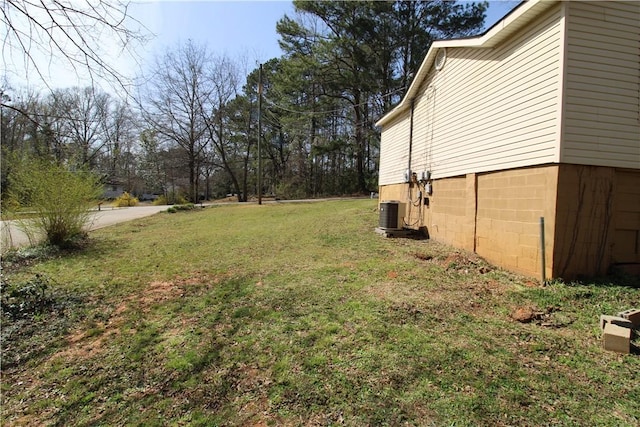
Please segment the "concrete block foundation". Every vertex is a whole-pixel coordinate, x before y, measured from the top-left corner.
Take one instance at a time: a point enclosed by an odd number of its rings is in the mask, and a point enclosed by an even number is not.
[[[463,176],[447,177],[430,181],[432,193],[428,195],[418,182],[387,185],[379,187],[379,200],[398,200],[407,206],[404,223],[410,228],[425,228],[431,239],[474,252],[495,265],[531,277],[541,279],[559,278],[568,280],[605,275],[612,266],[640,266],[640,185],[640,170],[565,164],[551,164],[498,171],[467,174]],[[544,218],[544,229],[540,225],[540,218]],[[543,230],[545,245],[541,248]]]

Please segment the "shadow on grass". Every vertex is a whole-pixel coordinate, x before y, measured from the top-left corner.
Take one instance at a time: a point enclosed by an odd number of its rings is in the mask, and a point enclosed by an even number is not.
[[[78,256],[89,257],[97,257],[104,256],[112,252],[116,249],[122,249],[122,242],[118,242],[114,239],[106,237],[94,238],[85,237],[74,241],[73,245],[63,248],[47,244],[34,245],[20,248],[12,249],[2,255],[2,267],[5,273],[9,273],[21,270],[35,264],[40,263],[59,258],[67,258],[71,259]]]
[[[73,295],[67,292],[55,288],[46,291],[47,305],[34,314],[17,317],[12,317],[3,311],[1,336],[2,346],[2,372],[15,367],[24,365],[31,360],[41,358],[53,353],[67,344],[62,338],[69,330],[76,326],[79,318],[84,316],[87,311],[91,308],[86,296]]]

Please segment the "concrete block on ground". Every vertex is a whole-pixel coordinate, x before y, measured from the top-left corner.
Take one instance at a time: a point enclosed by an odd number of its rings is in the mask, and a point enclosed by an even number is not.
[[[603,315],[600,316],[600,327],[602,331],[607,324],[613,324],[621,327],[628,328],[633,328],[633,323],[629,320],[620,316]]]
[[[640,328],[640,309],[630,309],[625,311],[618,313],[618,316],[625,319],[629,320],[633,325],[634,328]]]
[[[607,323],[604,328],[603,337],[603,346],[605,350],[613,351],[626,354],[630,353],[631,329],[619,326],[612,323]]]

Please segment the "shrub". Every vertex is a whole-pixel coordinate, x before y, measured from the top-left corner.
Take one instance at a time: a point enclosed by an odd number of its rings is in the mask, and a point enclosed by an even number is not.
[[[62,165],[37,159],[23,158],[16,161],[9,179],[9,197],[21,206],[33,211],[35,218],[20,220],[19,225],[29,237],[32,243],[38,238],[44,237],[49,244],[63,248],[71,246],[86,234],[84,229],[91,217],[90,208],[102,193],[102,187],[97,176],[88,171],[82,170],[71,170]]]
[[[304,183],[297,182],[293,179],[286,179],[277,185],[275,193],[282,199],[301,199],[306,197],[306,195]]]
[[[1,281],[0,286],[1,291],[0,304],[3,314],[14,319],[31,317],[38,314],[42,313],[46,307],[50,305],[52,301],[47,295],[47,290],[49,287],[49,279],[45,276],[36,273],[35,277],[23,284],[12,284],[5,278]]]
[[[155,201],[154,199],[153,205],[159,206],[162,205],[168,205],[179,204],[179,205],[188,203],[184,196],[174,193],[170,193],[166,196],[161,194]]]
[[[189,210],[193,210],[195,207],[196,206],[192,203],[183,203],[185,204],[181,204],[174,206],[178,211],[183,210],[181,211]]]
[[[169,213],[175,213],[179,211],[186,211],[195,209],[195,205],[192,203],[187,203],[183,204],[177,205],[172,206],[166,210]]]
[[[120,196],[114,200],[113,205],[115,207],[127,207],[134,206],[138,205],[139,201],[138,198],[135,197],[131,195],[127,192],[125,192]]]
[[[155,206],[168,205],[166,196],[162,195],[161,195],[153,201],[152,204]]]

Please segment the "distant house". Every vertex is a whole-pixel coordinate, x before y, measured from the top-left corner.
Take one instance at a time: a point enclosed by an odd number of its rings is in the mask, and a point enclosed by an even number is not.
[[[544,217],[545,278],[572,278],[605,274],[611,265],[640,267],[640,2],[566,2],[531,0],[520,5],[480,37],[434,42],[401,103],[376,124],[382,128],[379,182],[380,201],[397,200],[405,204],[405,227],[425,227],[432,239],[473,251],[498,266],[533,277],[542,277],[540,217]]]
[[[108,200],[115,199],[121,196],[125,192],[125,188],[123,184],[118,182],[114,180],[112,180],[105,183],[103,187],[103,193],[102,198]]]

